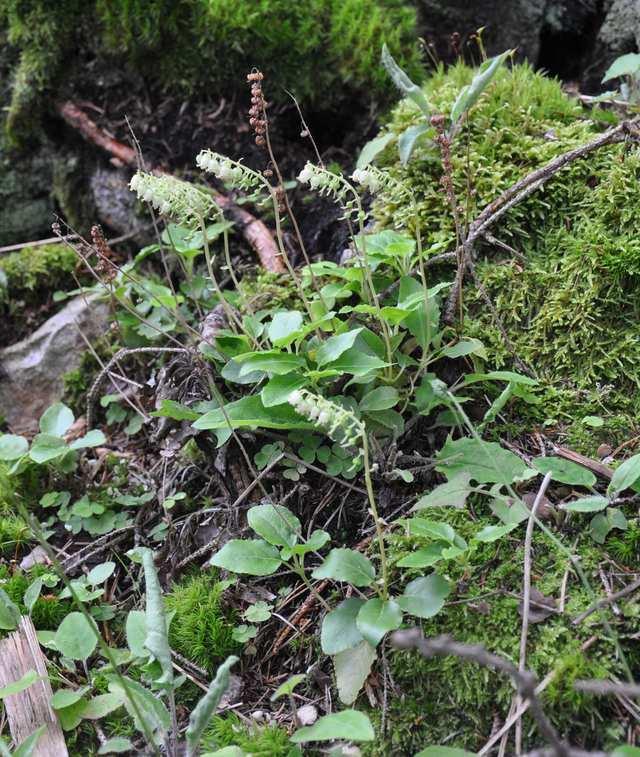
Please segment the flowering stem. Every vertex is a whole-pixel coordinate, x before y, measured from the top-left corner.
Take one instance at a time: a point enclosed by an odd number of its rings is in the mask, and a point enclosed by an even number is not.
[[[374,519],[379,549],[382,578],[382,599],[386,600],[388,597],[388,568],[381,520],[378,513],[370,471],[370,464],[368,442],[366,431],[362,431],[362,446],[364,461],[364,471],[366,488],[371,512]]]
[[[200,222],[203,238],[205,256],[208,272],[213,286],[220,300],[220,302],[225,311],[229,324],[232,328],[237,327],[243,333],[243,327],[225,298],[214,275],[210,250],[207,238],[206,229],[204,219],[201,219]]]
[[[391,374],[393,359],[393,353],[387,324],[382,315],[379,301],[375,289],[367,255],[364,225],[363,220],[365,216],[359,195],[351,185],[343,179],[344,184],[347,186],[354,196],[357,208],[359,229],[364,266],[363,265],[366,280],[370,291],[370,295],[376,309],[377,316],[381,327],[387,354],[387,360],[389,365],[385,370],[386,377],[391,379]]]

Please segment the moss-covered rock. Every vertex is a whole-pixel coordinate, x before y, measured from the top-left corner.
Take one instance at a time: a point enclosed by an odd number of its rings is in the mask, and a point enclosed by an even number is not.
[[[507,212],[491,233],[523,255],[526,263],[486,243],[478,244],[478,270],[520,358],[532,366],[552,394],[562,391],[565,411],[570,394],[574,399],[571,415],[579,421],[586,413],[579,410],[585,394],[599,397],[600,413],[612,427],[631,429],[640,406],[636,389],[640,381],[640,332],[638,288],[640,284],[640,219],[638,215],[640,157],[633,149],[620,144],[601,149],[561,170],[542,188]],[[468,221],[511,184],[556,156],[593,139],[612,118],[598,111],[587,111],[562,91],[560,84],[523,64],[500,72],[454,140],[452,161],[456,196]],[[439,153],[428,140],[422,140],[407,167],[402,167],[393,146],[384,155],[394,175],[413,193],[425,246],[436,243],[451,250],[455,242],[454,222],[440,183],[442,163]],[[464,333],[481,338],[489,348],[493,364],[504,367],[513,359],[482,297],[470,285],[463,295],[468,314]],[[470,80],[473,71],[460,65],[436,73],[424,88],[435,110],[447,114],[460,88]],[[412,208],[390,189],[376,202],[375,214],[382,225],[417,226]],[[412,102],[404,101],[394,111],[387,129],[396,134],[424,119]],[[528,417],[539,424],[556,413],[544,401]],[[439,273],[445,279],[453,274],[445,269]]]
[[[496,718],[504,719],[514,695],[514,688],[506,676],[454,657],[425,660],[414,652],[392,652],[389,661],[397,695],[388,699],[387,736],[364,752],[369,755],[415,754],[427,745],[444,743],[477,752],[491,735]],[[545,710],[559,730],[571,743],[589,748],[607,749],[624,738],[616,721],[614,703],[572,690],[574,679],[624,677],[613,642],[601,635],[582,648],[594,633],[595,617],[575,627],[570,620],[591,605],[592,597],[574,574],[569,574],[564,611],[529,626],[526,664],[541,680],[553,671],[554,677],[542,694]],[[522,530],[493,543],[480,545],[463,564],[449,561],[440,571],[446,574],[456,588],[444,609],[436,617],[422,623],[425,636],[449,634],[458,641],[480,645],[518,664],[522,617],[519,611],[523,577]],[[546,535],[537,530],[533,554],[532,586],[558,603],[567,566],[566,557]],[[560,537],[572,541],[586,575],[596,577],[602,557],[602,551],[578,525]],[[492,520],[488,518],[471,519],[466,512],[447,513],[446,519],[434,514],[433,519],[448,522],[466,541]],[[398,535],[391,540],[389,552],[393,562],[427,541]],[[636,524],[616,544],[617,554],[632,558],[625,564],[634,565],[638,536]],[[534,722],[527,717],[524,731],[528,749],[540,744]],[[629,618],[616,629],[622,638],[633,630],[635,611],[630,604],[623,611]],[[638,670],[640,660],[632,642],[622,643],[633,670]],[[379,719],[379,713],[373,712],[371,717]]]
[[[68,289],[74,286],[74,280],[71,274],[77,268],[78,260],[74,250],[64,244],[46,244],[37,246],[30,246],[3,256],[0,260],[0,302],[4,302],[20,300],[28,304],[41,304],[48,295],[58,289]]]
[[[70,55],[82,65],[83,56],[96,57],[135,77],[143,76],[153,85],[184,95],[185,91],[207,100],[207,95],[218,97],[238,88],[253,65],[264,70],[269,82],[270,99],[286,101],[285,88],[319,110],[357,91],[370,101],[389,95],[393,90],[378,61],[383,41],[415,72],[418,65],[414,7],[403,0],[315,0],[303,3],[275,0],[229,2],[225,0],[121,0],[65,1],[53,5],[45,0],[9,0],[0,11],[0,30],[4,19],[10,41],[21,53],[14,74],[8,128],[15,137],[28,128],[42,101],[41,95],[57,83],[64,71],[66,84],[74,78],[69,66]]]

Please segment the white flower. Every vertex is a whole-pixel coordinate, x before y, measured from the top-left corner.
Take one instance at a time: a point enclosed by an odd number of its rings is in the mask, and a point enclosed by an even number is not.
[[[295,390],[289,396],[288,401],[293,406],[297,413],[311,420],[316,421],[317,425],[325,434],[344,447],[359,447],[364,433],[364,426],[352,411],[346,409],[338,404],[319,395],[314,394],[306,390]]]
[[[217,206],[210,195],[192,184],[167,175],[159,176],[149,173],[137,172],[130,181],[130,189],[138,194],[141,199],[149,203],[162,214],[171,218],[180,224],[190,227],[196,227],[212,214],[218,212]]]
[[[311,163],[308,162],[299,174],[297,178],[301,183],[305,184],[309,182],[313,175],[313,167]]]
[[[220,180],[228,184],[233,188],[245,190],[251,190],[259,188],[263,182],[260,175],[236,161],[209,150],[203,150],[196,158],[196,164],[203,170],[207,172],[212,173]]]

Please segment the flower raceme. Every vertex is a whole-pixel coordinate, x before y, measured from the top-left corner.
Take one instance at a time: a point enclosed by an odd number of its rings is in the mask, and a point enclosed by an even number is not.
[[[318,191],[322,195],[329,195],[335,198],[340,203],[345,204],[350,188],[348,184],[340,174],[333,173],[308,161],[297,177],[300,184],[308,184],[310,189]]]
[[[212,197],[192,184],[167,175],[160,176],[139,171],[131,178],[130,189],[136,193],[140,199],[150,203],[159,213],[169,217],[180,225],[191,227],[200,225],[212,212],[217,211],[217,206]]]
[[[202,150],[196,158],[196,164],[203,171],[214,174],[218,179],[231,187],[235,189],[250,190],[258,189],[263,181],[260,175],[240,163],[218,153],[208,150]]]
[[[349,448],[362,446],[362,439],[365,432],[364,425],[352,411],[346,409],[332,401],[303,389],[293,391],[288,398],[289,403],[293,406],[297,413],[311,421],[315,421],[322,431],[333,440],[342,446]]]

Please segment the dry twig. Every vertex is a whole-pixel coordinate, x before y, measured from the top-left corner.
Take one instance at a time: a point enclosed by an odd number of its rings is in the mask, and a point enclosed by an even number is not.
[[[528,700],[531,713],[535,719],[541,733],[545,740],[552,748],[551,754],[561,757],[567,757],[570,753],[569,747],[562,741],[544,711],[536,693],[537,680],[534,674],[527,670],[520,671],[510,660],[490,652],[482,645],[473,645],[457,642],[445,635],[426,639],[418,627],[406,630],[393,632],[391,639],[393,646],[400,649],[415,649],[424,657],[428,659],[439,656],[454,656],[493,669],[510,677],[515,685],[522,698]]]

